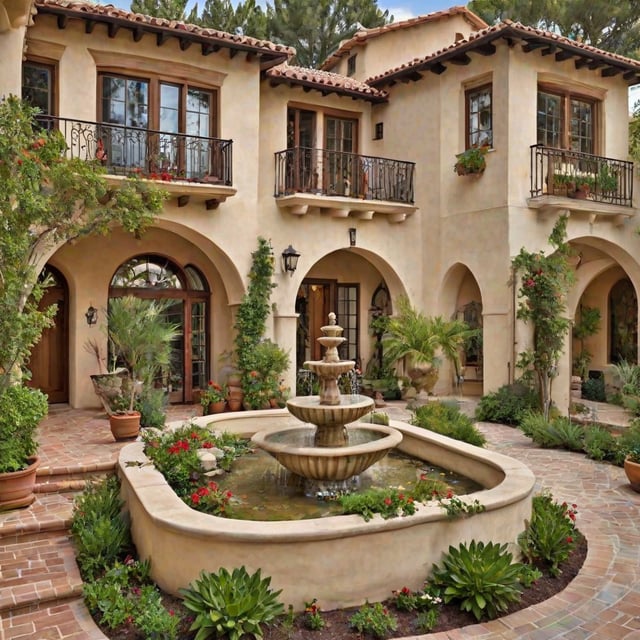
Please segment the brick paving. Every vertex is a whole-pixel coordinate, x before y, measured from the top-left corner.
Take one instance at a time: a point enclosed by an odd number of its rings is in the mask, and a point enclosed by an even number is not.
[[[584,567],[577,577],[563,592],[544,602],[501,619],[446,632],[421,636],[424,640],[468,640],[503,639],[548,640],[558,638],[569,640],[625,640],[640,639],[640,494],[631,491],[621,468],[588,460],[581,454],[537,448],[516,429],[480,422],[489,447],[524,461],[537,475],[537,490],[550,489],[555,499],[578,504],[578,526],[588,537],[589,551]],[[113,468],[122,443],[114,442],[105,416],[97,411],[72,410],[64,406],[53,406],[40,429],[40,455],[42,460],[38,480],[40,490],[31,508],[0,513],[0,640],[104,640],[104,636],[94,624],[80,597],[81,584],[68,533],[74,494],[88,476],[101,476]],[[628,417],[618,409],[598,403],[593,405],[594,413],[601,421],[625,425]],[[199,414],[198,406],[172,406],[169,419],[180,420]],[[408,416],[401,403],[392,403],[384,409],[395,420]],[[470,413],[475,403],[467,400],[462,403],[462,409]]]

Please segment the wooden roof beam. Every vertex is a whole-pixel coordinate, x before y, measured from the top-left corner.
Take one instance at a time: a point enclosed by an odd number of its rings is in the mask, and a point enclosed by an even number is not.
[[[620,68],[612,67],[607,67],[601,71],[601,76],[604,77],[613,77],[623,72]]]
[[[522,50],[526,53],[532,52],[542,48],[546,46],[546,43],[539,41],[527,41],[527,43],[522,46]]]
[[[483,56],[490,56],[496,54],[496,46],[492,43],[486,43],[479,46],[474,50],[478,53]]]
[[[134,42],[139,42],[142,38],[144,34],[144,30],[140,27],[136,27],[136,28],[132,30],[132,35]]]
[[[566,50],[561,50],[556,53],[555,56],[556,61],[561,62],[572,58],[575,55],[571,52]]]
[[[555,54],[558,45],[552,44],[542,50],[541,55],[544,56]]]
[[[209,43],[202,43],[201,48],[201,52],[203,56],[207,56],[211,54],[212,53],[216,53],[221,49],[220,45],[216,45]]]
[[[433,73],[437,75],[440,75],[446,71],[446,66],[440,62],[437,62],[429,67],[429,70]]]
[[[186,51],[191,46],[192,42],[192,40],[188,38],[180,38],[179,41],[179,46],[181,51]]]
[[[110,22],[107,27],[108,33],[108,37],[111,39],[115,38],[121,26],[116,23],[112,22]]]
[[[162,46],[168,40],[169,36],[170,35],[166,32],[162,31],[158,31],[156,34],[156,43],[158,47]]]
[[[92,20],[86,20],[85,25],[85,33],[88,34],[92,34],[94,30],[96,23],[96,21]]]
[[[64,30],[66,27],[68,23],[68,16],[59,14],[57,17],[57,25],[60,30]]]
[[[470,56],[465,53],[462,53],[454,57],[450,58],[449,62],[452,64],[463,66],[470,64],[471,60]]]

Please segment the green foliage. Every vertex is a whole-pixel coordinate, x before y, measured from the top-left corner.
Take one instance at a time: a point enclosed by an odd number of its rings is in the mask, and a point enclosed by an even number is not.
[[[166,411],[168,400],[167,393],[162,389],[157,388],[145,387],[136,401],[135,405],[135,409],[139,411],[141,415],[140,423],[142,427],[151,428],[161,428],[165,425]]]
[[[436,625],[438,621],[439,613],[435,607],[426,611],[420,611],[416,618],[416,625],[418,630],[422,633],[429,633]]]
[[[172,343],[179,334],[178,325],[167,322],[166,313],[172,301],[149,300],[131,296],[110,299],[108,313],[108,338],[113,355],[119,359],[128,370],[132,380],[141,380],[145,386],[150,387],[158,373],[167,369],[169,365],[172,351]],[[130,385],[129,403],[128,410],[133,412],[135,401],[136,389],[134,385]]]
[[[315,598],[309,602],[305,602],[304,619],[304,626],[308,629],[316,631],[324,628],[325,622],[321,614],[321,610],[317,603],[317,599]]]
[[[389,425],[389,416],[387,413],[378,411],[373,411],[360,419],[361,422],[369,423],[387,426]]]
[[[456,496],[451,495],[446,497],[438,496],[437,499],[441,507],[444,508],[448,518],[455,519],[463,516],[464,515],[471,515],[484,512],[487,508],[476,499],[472,503],[465,502]]]
[[[544,574],[536,567],[529,564],[522,564],[519,575],[519,580],[524,588],[530,588],[538,579],[542,578]]]
[[[606,402],[606,398],[604,378],[600,377],[601,378],[588,378],[582,382],[581,388],[582,392],[582,397],[587,400],[602,402]]]
[[[211,28],[234,34],[240,32],[249,36],[261,39],[269,39],[267,16],[262,7],[253,0],[240,1],[235,5],[229,0],[205,0],[201,17],[196,21],[200,26]]]
[[[203,640],[207,638],[225,635],[231,640],[238,640],[245,635],[262,638],[261,624],[269,622],[284,612],[284,606],[277,599],[281,591],[273,592],[270,588],[271,577],[263,578],[259,569],[250,576],[244,566],[236,569],[230,574],[225,568],[221,568],[217,574],[203,571],[200,576],[189,588],[179,590],[184,597],[184,605],[196,615],[190,631],[196,631],[195,640]]]
[[[218,468],[229,470],[234,460],[248,451],[248,441],[228,432],[215,433],[205,428],[186,423],[183,427],[163,433],[153,432],[143,434],[144,452],[177,495],[191,507],[197,510],[216,515],[223,515],[231,498],[231,494],[220,489],[216,483],[209,481],[198,455],[199,450],[219,449],[223,456],[217,460]]]
[[[528,386],[520,383],[501,386],[497,391],[488,394],[482,397],[477,407],[475,416],[476,420],[509,425],[518,425],[526,413],[539,407],[539,399],[533,390]]]
[[[339,500],[345,514],[359,514],[367,521],[371,520],[374,514],[380,514],[384,520],[400,516],[414,515],[415,511],[415,502],[413,497],[407,493],[391,488],[373,488],[361,493],[354,493],[341,496]]]
[[[625,458],[630,451],[640,448],[640,418],[636,418],[629,423],[629,425],[617,438],[617,443],[618,447],[615,455],[614,462],[619,465],[623,464]]]
[[[51,325],[56,307],[39,310],[38,304],[48,283],[38,279],[38,271],[35,267],[39,257],[68,240],[91,234],[108,234],[115,224],[138,236],[146,230],[162,207],[165,195],[138,180],[126,180],[120,189],[114,191],[106,204],[100,204],[108,190],[103,168],[95,163],[67,157],[65,140],[59,130],[46,131],[37,126],[34,119],[37,112],[13,95],[0,101],[0,210],[3,224],[0,230],[0,263],[2,267],[2,287],[0,299],[0,394],[8,387],[23,370],[32,348],[38,341],[43,330]]]
[[[275,343],[268,339],[259,342],[253,349],[252,357],[253,369],[243,376],[244,404],[251,409],[260,409],[272,399],[283,400],[286,390],[283,386],[281,376],[289,367],[289,355]]]
[[[518,543],[525,558],[532,564],[544,563],[553,577],[561,573],[560,564],[567,559],[576,546],[577,534],[575,527],[575,522],[577,505],[568,506],[566,502],[561,504],[555,502],[549,493],[543,493],[533,497],[533,506],[531,519],[527,524],[525,531],[518,537]]]
[[[171,20],[178,20],[193,23],[197,18],[197,4],[188,15],[186,12],[187,0],[131,0],[131,11],[143,14]]]
[[[598,425],[591,425],[584,428],[584,435],[583,448],[587,456],[592,459],[600,461],[605,460],[615,460],[618,447],[616,439],[606,428]]]
[[[414,611],[435,610],[442,601],[440,597],[432,595],[426,591],[413,591],[406,586],[401,589],[392,591],[392,601],[395,607],[401,611]]]
[[[559,217],[549,237],[549,244],[556,250],[548,257],[542,250],[532,253],[523,248],[511,263],[515,272],[520,279],[518,294],[520,301],[517,311],[517,317],[526,323],[530,323],[533,329],[533,348],[521,353],[517,365],[523,372],[533,371],[541,398],[541,405],[544,416],[548,419],[551,408],[551,391],[553,378],[557,375],[558,361],[563,352],[565,338],[569,331],[571,323],[565,316],[566,310],[566,297],[575,279],[575,273],[568,260],[572,252],[566,240],[567,215]]]
[[[33,389],[20,385],[14,385],[7,388],[0,396],[0,473],[22,470],[28,466],[27,460],[37,453],[36,431],[39,423],[46,416],[48,411],[47,396],[38,390]]]
[[[640,446],[636,446],[628,450],[625,457],[631,462],[638,464],[640,464]]]
[[[479,620],[486,618],[492,619],[508,609],[511,604],[520,601],[522,586],[519,578],[521,571],[521,564],[512,562],[513,556],[507,550],[507,545],[478,542],[474,540],[469,545],[461,544],[457,549],[451,546],[442,561],[441,565],[433,565],[432,574],[432,581],[441,588],[445,602],[459,601],[461,610],[470,612]]]
[[[530,412],[524,416],[519,426],[523,433],[530,438],[539,446],[545,448],[563,448],[575,451],[583,451],[584,430],[581,425],[574,423],[562,416],[549,420],[539,413]]]
[[[397,619],[383,604],[378,602],[373,604],[365,603],[349,620],[349,625],[357,630],[358,633],[370,635],[379,638],[383,638],[391,632],[396,630],[397,626]]]
[[[428,429],[437,433],[481,447],[486,443],[486,439],[468,416],[462,414],[458,408],[439,402],[428,402],[415,410],[410,422],[413,425]]]
[[[120,497],[120,485],[116,476],[111,476],[104,481],[88,485],[82,493],[75,499],[71,530],[76,549],[76,558],[82,575],[85,580],[90,580],[100,575],[117,561],[120,557],[131,545],[128,522],[122,510],[123,502]]]
[[[454,171],[459,175],[474,174],[483,172],[486,167],[486,155],[489,147],[472,147],[456,155],[456,162],[454,166]]]

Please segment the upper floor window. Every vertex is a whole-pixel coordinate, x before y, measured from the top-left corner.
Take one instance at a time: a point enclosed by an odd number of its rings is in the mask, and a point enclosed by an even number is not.
[[[466,91],[466,148],[486,146],[493,146],[492,90],[492,85],[488,84],[483,86],[470,89]]]
[[[45,64],[28,61],[23,64],[22,74],[22,98],[32,106],[39,108],[42,114],[47,115],[51,115],[55,112],[53,91],[54,85],[54,66]]]
[[[595,137],[594,127],[597,104],[595,100],[556,89],[539,88],[538,92],[537,105],[537,143],[545,146],[570,150],[593,154],[595,150]]]
[[[347,65],[347,76],[352,76],[355,74],[356,70],[356,62],[357,54],[354,54],[348,58]]]

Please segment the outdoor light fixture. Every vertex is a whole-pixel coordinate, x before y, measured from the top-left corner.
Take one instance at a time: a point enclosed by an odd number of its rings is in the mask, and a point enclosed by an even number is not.
[[[296,251],[290,244],[282,253],[282,264],[284,273],[288,272],[291,277],[296,270],[297,266],[298,260],[301,254]]]
[[[351,247],[356,246],[356,228],[349,228],[349,243]]]
[[[90,304],[85,314],[86,321],[89,326],[95,325],[97,322],[98,310]]]

